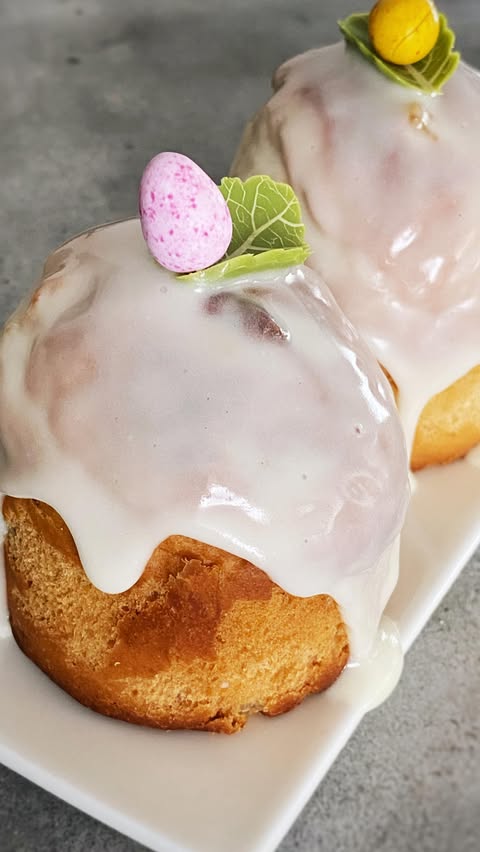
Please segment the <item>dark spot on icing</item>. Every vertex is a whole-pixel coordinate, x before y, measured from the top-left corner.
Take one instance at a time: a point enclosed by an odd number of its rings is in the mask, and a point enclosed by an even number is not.
[[[256,338],[280,341],[288,341],[289,333],[283,329],[263,306],[247,298],[226,292],[221,292],[211,296],[205,301],[204,306],[206,313],[213,316],[222,314],[231,317],[233,322],[240,322],[243,329],[249,336]]]
[[[72,250],[68,248],[63,248],[56,251],[48,257],[45,263],[43,271],[43,278],[45,279],[58,273],[64,270],[68,257],[72,254]]]
[[[432,117],[428,110],[416,101],[408,105],[408,118],[410,125],[416,129],[421,131],[428,136],[434,141],[438,141],[438,137],[436,133],[432,131],[431,127]]]
[[[65,61],[67,65],[68,64],[73,66],[74,65],[78,65],[81,63],[81,59],[79,57],[75,56],[71,55],[73,56],[68,56]]]

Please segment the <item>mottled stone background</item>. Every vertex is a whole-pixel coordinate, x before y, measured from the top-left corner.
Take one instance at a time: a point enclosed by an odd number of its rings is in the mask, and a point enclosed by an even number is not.
[[[0,0],[0,316],[4,317],[39,272],[42,260],[55,245],[87,226],[135,213],[138,181],[146,161],[159,150],[172,149],[188,153],[216,178],[226,172],[244,120],[267,97],[272,69],[289,55],[337,38],[335,18],[355,9],[353,0],[67,0]],[[468,566],[409,654],[402,682],[389,702],[366,718],[281,846],[281,852],[478,852],[480,835],[479,656],[479,558]],[[0,852],[134,852],[141,847],[63,803],[0,766]],[[443,0],[466,58],[480,66],[480,9],[478,0]]]

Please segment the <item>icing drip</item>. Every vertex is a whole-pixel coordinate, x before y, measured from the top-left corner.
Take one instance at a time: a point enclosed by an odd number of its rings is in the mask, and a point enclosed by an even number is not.
[[[344,670],[342,674],[330,690],[331,697],[356,707],[360,712],[367,712],[373,710],[386,700],[397,684],[402,674],[404,658],[401,642],[397,626],[392,620],[385,616],[381,620],[379,628],[370,652],[369,658],[360,662],[350,662]]]
[[[342,308],[399,387],[398,406],[411,447],[418,418],[428,400],[480,364],[480,161],[480,75],[463,63],[438,97],[418,93],[389,82],[355,51],[341,44],[309,52],[284,64],[274,77],[276,92],[247,129],[231,172],[243,178],[259,172],[291,183],[300,199],[312,254],[309,263],[321,273]]]
[[[467,457],[469,463],[476,467],[480,468],[480,444],[470,452]]]
[[[198,539],[252,561],[288,592],[301,596],[329,593],[341,605],[355,656],[367,654],[398,572],[398,557],[389,558],[404,517],[408,494],[406,451],[390,388],[373,358],[316,274],[302,267],[234,281],[218,290],[182,284],[150,259],[136,219],[101,228],[76,238],[49,257],[41,285],[9,321],[0,342],[0,486],[5,493],[42,500],[57,509],[73,533],[86,574],[98,588],[116,594],[135,584],[157,543],[174,533]]]

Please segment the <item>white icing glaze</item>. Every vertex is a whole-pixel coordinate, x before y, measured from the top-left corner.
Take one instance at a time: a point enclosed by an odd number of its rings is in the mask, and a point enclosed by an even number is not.
[[[11,632],[7,601],[5,576],[4,565],[4,549],[3,544],[6,531],[6,526],[3,517],[2,511],[3,499],[3,495],[0,495],[0,640],[12,637]]]
[[[427,401],[480,363],[480,74],[462,63],[439,97],[426,96],[388,81],[353,49],[340,44],[302,54],[281,67],[274,78],[277,91],[248,127],[231,171],[241,177],[264,172],[292,184],[299,197],[313,254],[309,263],[322,274],[340,305],[399,386],[399,407],[410,446],[419,416]]]
[[[390,387],[368,350],[340,311],[319,276],[303,267],[231,282],[218,291],[181,283],[150,259],[136,219],[98,229],[78,237],[49,257],[40,287],[9,321],[0,342],[0,435],[3,451],[0,466],[0,487],[8,495],[37,498],[56,508],[71,529],[88,577],[102,590],[115,594],[135,584],[157,543],[174,533],[196,538],[251,560],[287,591],[296,595],[331,594],[342,608],[356,656],[366,655],[397,576],[399,555],[389,558],[404,517],[408,491],[406,450]]]
[[[376,636],[368,658],[360,662],[356,661],[350,662],[344,670],[329,692],[334,700],[340,700],[344,703],[354,706],[361,712],[367,712],[373,710],[386,700],[397,684],[401,676],[403,668],[404,656],[398,629],[394,621],[383,615]]]
[[[476,467],[480,468],[480,444],[468,454],[467,459],[469,463]]]

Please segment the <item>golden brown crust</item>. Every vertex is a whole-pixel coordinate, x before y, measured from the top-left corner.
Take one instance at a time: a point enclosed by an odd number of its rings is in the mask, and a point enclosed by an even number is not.
[[[428,465],[443,464],[462,458],[480,442],[480,365],[445,390],[431,399],[421,414],[416,433],[411,465],[413,470],[418,470]]]
[[[417,471],[427,466],[448,463],[462,458],[471,450],[480,443],[480,365],[445,390],[433,397],[424,408],[418,422],[411,459],[411,470]],[[384,370],[396,397],[398,394],[398,388],[391,376]]]
[[[327,595],[298,599],[281,590],[258,568],[221,550],[181,536],[171,536],[155,550],[139,582],[129,590],[119,595],[108,595],[95,588],[86,578],[69,530],[56,511],[37,501],[6,497],[3,505],[8,530],[5,542],[7,589],[11,623],[15,638],[25,653],[65,690],[82,703],[102,713],[128,721],[165,728],[188,728],[231,733],[243,727],[249,715],[258,711],[272,716],[289,710],[309,695],[330,686],[341,672],[349,656],[347,632],[336,603]]]

